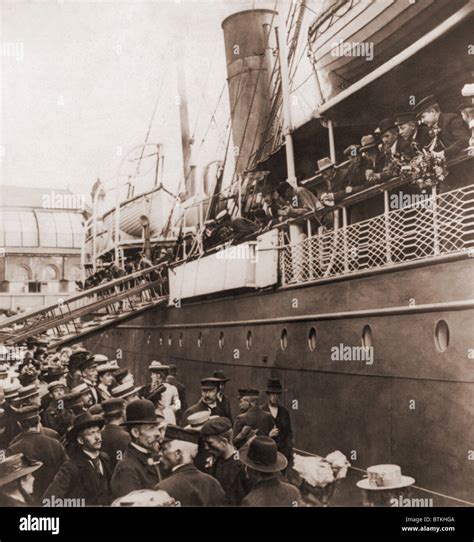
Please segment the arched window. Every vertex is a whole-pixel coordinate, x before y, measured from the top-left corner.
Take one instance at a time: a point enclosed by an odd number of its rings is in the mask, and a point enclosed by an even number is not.
[[[42,273],[42,282],[45,282],[56,281],[59,279],[59,275],[58,270],[55,266],[51,265],[48,265],[43,268]]]

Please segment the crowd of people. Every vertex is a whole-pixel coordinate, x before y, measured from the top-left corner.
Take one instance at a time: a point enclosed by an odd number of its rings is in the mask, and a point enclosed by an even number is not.
[[[267,401],[260,405],[261,389],[243,388],[239,390],[239,413],[235,416],[225,388],[229,380],[221,370],[200,380],[201,397],[195,404],[187,405],[186,387],[179,381],[176,366],[153,361],[148,366],[149,382],[138,386],[129,370],[103,355],[93,355],[79,345],[57,351],[48,349],[46,341],[30,339],[17,357],[9,356],[0,367],[0,506],[38,506],[53,502],[74,502],[78,506],[98,506],[142,504],[172,506],[293,506],[306,504],[295,482],[289,484],[287,475],[293,464],[292,428],[289,412],[281,403],[282,385],[278,379],[270,379],[264,393]]]
[[[428,96],[422,100],[409,112],[404,112],[381,120],[373,133],[361,136],[361,142],[349,145],[344,151],[345,163],[337,164],[328,157],[318,160],[318,168],[314,175],[323,181],[315,192],[304,186],[293,187],[287,180],[276,186],[268,184],[261,187],[262,203],[251,210],[248,218],[231,218],[227,211],[222,211],[214,220],[210,220],[205,224],[204,239],[205,248],[209,248],[230,240],[237,244],[243,239],[266,231],[280,222],[317,212],[341,202],[345,197],[380,183],[386,182],[397,175],[397,165],[400,160],[408,161],[423,150],[428,150],[434,155],[450,160],[469,147],[470,135],[467,112],[473,109],[473,103],[467,100],[459,105],[459,113],[443,113],[435,96]],[[332,228],[334,219],[331,213],[314,215],[319,227]],[[358,221],[367,217],[354,212],[351,222]],[[379,214],[376,208],[373,215]]]

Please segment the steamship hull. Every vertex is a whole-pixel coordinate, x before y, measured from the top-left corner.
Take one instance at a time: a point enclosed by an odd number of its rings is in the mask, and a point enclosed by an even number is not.
[[[199,379],[221,368],[229,376],[228,392],[233,401],[233,412],[237,414],[237,388],[247,386],[263,388],[268,377],[279,377],[286,391],[282,401],[290,408],[296,448],[321,455],[338,449],[346,454],[355,468],[364,469],[373,464],[394,463],[402,465],[403,471],[416,478],[416,485],[441,494],[434,497],[434,506],[453,506],[461,502],[441,497],[445,495],[474,503],[474,461],[469,459],[474,433],[471,416],[474,402],[474,361],[468,356],[472,345],[471,324],[474,320],[473,283],[467,279],[473,271],[473,260],[464,253],[422,262],[413,262],[388,269],[304,285],[253,292],[241,292],[185,302],[179,307],[156,309],[90,340],[88,346],[113,358],[119,348],[124,361],[142,383],[146,381],[148,360],[156,359],[178,365],[180,380],[186,385],[190,405],[199,398]],[[362,505],[362,497],[354,482],[363,474],[351,469],[348,477],[338,488],[332,502],[336,505]],[[374,360],[334,360],[333,349],[337,345],[361,346],[361,339],[374,345]],[[420,492],[420,496],[426,498],[434,495]]]

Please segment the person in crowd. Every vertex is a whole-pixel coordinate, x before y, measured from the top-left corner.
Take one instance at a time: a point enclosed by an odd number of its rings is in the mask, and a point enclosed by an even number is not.
[[[306,215],[323,209],[323,205],[315,195],[309,190],[303,186],[293,187],[289,182],[285,181],[278,185],[276,192],[285,202],[285,206],[278,211],[278,214],[283,221],[289,218],[295,218]]]
[[[217,231],[222,233],[217,235],[223,240],[230,230],[230,238],[232,238],[234,244],[237,244],[247,237],[251,236],[258,230],[258,226],[250,220],[244,217],[238,217],[232,218],[228,211],[225,209],[216,216]]]
[[[109,362],[104,362],[106,363],[99,364],[97,368],[97,377],[98,381],[97,390],[99,398],[99,402],[102,402],[112,398],[111,387],[114,381],[114,372],[117,368],[117,366]]]
[[[43,412],[42,417],[43,425],[57,431],[60,436],[61,437],[65,435],[70,425],[70,415],[65,406],[64,398],[66,387],[64,383],[59,379],[48,384],[48,392],[51,397],[48,407]]]
[[[90,352],[83,348],[79,347],[72,352],[69,359],[69,373],[67,376],[67,384],[69,389],[73,388],[80,384],[82,380],[81,372],[79,371],[78,366],[79,365],[87,360],[91,356]]]
[[[450,159],[459,154],[469,146],[470,132],[460,116],[454,113],[445,113],[441,111],[441,108],[436,97],[431,95],[421,100],[414,108],[413,111],[421,122],[429,128],[435,137],[432,150]]]
[[[264,233],[270,229],[274,224],[278,223],[278,219],[273,219],[266,213],[264,209],[259,208],[254,211],[254,215],[255,221],[258,227],[258,233]]]
[[[142,388],[140,392],[141,397],[148,398],[152,392],[156,390],[160,386],[165,388],[160,395],[160,404],[165,420],[169,423],[176,424],[176,413],[180,411],[181,405],[177,388],[166,381],[167,373],[168,375],[169,366],[165,365],[158,361],[152,361],[148,368],[150,373],[151,381],[150,383]]]
[[[201,434],[198,443],[198,452],[193,462],[196,467],[203,472],[209,473],[208,472],[214,460],[214,456],[207,445]],[[211,417],[210,411],[206,410],[206,411],[197,412],[189,416],[187,421],[188,423],[185,427],[185,429],[192,429],[200,432],[204,425]]]
[[[95,356],[90,356],[89,358],[83,359],[77,363],[76,368],[80,371],[82,379],[82,383],[87,385],[94,404],[99,404],[99,394],[97,389],[98,367],[99,363]]]
[[[34,481],[33,492],[32,496],[36,504],[40,505],[42,496],[52,481],[62,464],[66,461],[67,457],[65,450],[58,440],[47,436],[41,433],[40,428],[40,422],[39,407],[36,405],[21,408],[18,414],[18,421],[21,431],[11,442],[7,450],[7,454],[12,455],[21,453],[33,460],[38,461],[42,463],[42,467],[33,473]]]
[[[172,364],[169,364],[168,374],[166,378],[166,382],[176,387],[181,405],[180,410],[176,412],[177,421],[179,422],[180,418],[182,414],[187,408],[186,392],[186,388],[184,384],[177,379],[177,374],[178,370],[176,365]]]
[[[32,474],[42,467],[42,462],[31,460],[20,453],[4,458],[0,463],[0,507],[26,507],[34,505],[33,496],[32,498],[35,480]]]
[[[110,491],[110,483],[111,473],[108,455],[101,451],[102,440],[101,431],[105,421],[98,416],[94,416],[89,412],[85,412],[76,417],[70,430],[70,438],[74,443],[75,447],[74,452],[59,470],[43,496],[43,499],[60,498],[73,498],[87,506],[107,506],[111,504]]]
[[[221,369],[213,373],[213,378],[217,378],[221,381],[217,395],[217,399],[221,405],[222,409],[225,414],[224,416],[228,418],[232,423],[233,421],[231,407],[231,403],[229,397],[225,393],[225,389],[226,385],[230,380]]]
[[[118,461],[122,459],[125,452],[131,440],[130,434],[122,425],[125,421],[125,402],[121,399],[110,398],[101,403],[104,411],[105,426],[102,432],[102,450],[109,456],[111,471],[113,472]]]
[[[81,382],[77,387],[72,388],[71,393],[75,394],[79,394],[83,403],[84,409],[88,410],[87,409],[94,404],[98,404],[94,400],[91,390],[90,386],[85,382]]]
[[[404,112],[395,116],[395,124],[398,128],[400,135],[407,144],[407,146],[404,146],[403,153],[406,158],[412,158],[417,153],[428,147],[431,141],[429,130],[427,126],[423,124],[419,124],[415,114],[412,112]]]
[[[293,436],[290,416],[288,410],[280,404],[281,396],[284,390],[279,379],[269,379],[265,390],[267,399],[265,403],[261,408],[265,411],[270,413],[276,426],[270,431],[269,436],[273,438],[277,445],[278,451],[282,453],[286,458],[290,467],[293,465]]]
[[[244,413],[237,416],[234,426],[234,445],[239,448],[247,442],[247,438],[244,441],[244,437],[251,434],[247,430],[245,435],[241,434],[242,430],[247,426],[254,430],[256,435],[263,436],[268,436],[275,426],[274,420],[271,414],[259,408],[258,403],[260,393],[258,389],[247,388],[239,390],[240,397],[250,405],[248,410]]]
[[[182,425],[186,425],[189,416],[194,413],[207,410],[210,411],[211,415],[222,416],[226,417],[231,416],[231,413],[227,412],[224,405],[218,401],[218,396],[219,390],[222,380],[214,377],[208,377],[201,380],[201,397],[199,401],[190,407],[184,412],[183,417]]]
[[[2,406],[3,411],[2,420],[2,426],[4,429],[0,437],[0,449],[6,449],[14,437],[20,432],[20,428],[18,424],[18,415],[17,408],[14,407],[14,403],[16,402],[21,385],[17,382],[5,386],[3,389],[5,403]]]
[[[271,222],[275,223],[279,223],[278,206],[276,200],[276,195],[275,188],[271,185],[264,185],[261,191],[263,200],[265,207],[265,213],[269,218]]]
[[[118,398],[124,400],[126,405],[134,401],[139,398],[140,388],[139,386],[135,386],[133,379],[125,379],[123,383],[117,386],[111,390],[113,398]]]
[[[162,461],[171,473],[167,478],[158,483],[155,489],[165,491],[182,506],[219,506],[225,504],[225,494],[219,482],[213,477],[198,470],[193,462],[198,452],[199,431],[168,425],[166,429],[162,452]]]
[[[240,461],[245,465],[247,477],[251,485],[251,491],[242,499],[242,506],[249,507],[295,507],[301,505],[303,501],[299,490],[294,486],[282,481],[280,473],[287,468],[288,462],[284,455],[278,452],[276,442],[269,436],[256,436],[244,449],[240,450]]]
[[[126,449],[122,459],[116,463],[111,482],[112,495],[115,500],[133,491],[144,489],[153,489],[160,481],[162,476],[159,468],[158,461],[154,460],[153,455],[159,452],[161,442],[163,438],[164,419],[157,416],[153,403],[145,399],[138,399],[126,405],[126,419],[123,425],[129,433],[131,440]]]
[[[240,506],[249,489],[244,466],[239,459],[239,455],[233,444],[233,439],[232,422],[227,418],[217,417],[207,421],[203,426],[201,430],[201,434],[211,451],[216,457],[208,473],[213,476],[221,485],[226,496],[226,505],[233,506]]]

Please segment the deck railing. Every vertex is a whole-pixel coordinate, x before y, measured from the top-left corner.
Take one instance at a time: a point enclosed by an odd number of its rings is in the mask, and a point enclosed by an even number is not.
[[[333,230],[310,236],[298,243],[287,244],[281,248],[279,261],[282,285],[287,285],[308,282],[320,279],[348,275],[356,272],[396,265],[396,264],[466,251],[471,251],[474,256],[474,184],[437,195],[435,190],[429,198],[408,206],[389,211],[388,195],[385,191],[385,213],[347,226],[346,207],[341,208],[343,220],[340,228],[337,215]],[[288,239],[286,233],[282,231],[282,239]]]

